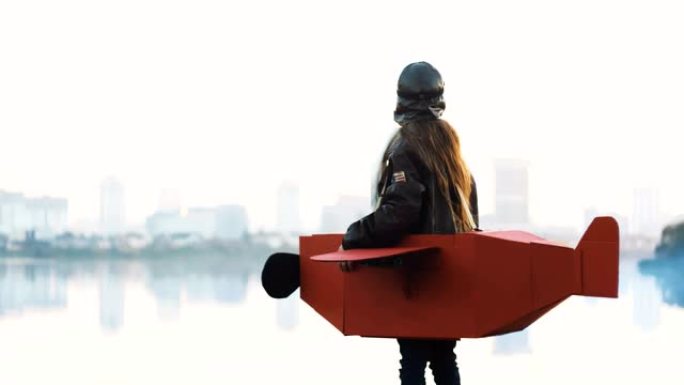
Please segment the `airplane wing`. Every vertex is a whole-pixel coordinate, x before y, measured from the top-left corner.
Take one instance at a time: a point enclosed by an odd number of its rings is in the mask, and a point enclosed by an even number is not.
[[[430,253],[439,249],[436,247],[395,247],[391,248],[356,249],[346,250],[341,250],[329,253],[312,256],[310,260],[326,262],[363,261],[376,260],[385,258]]]

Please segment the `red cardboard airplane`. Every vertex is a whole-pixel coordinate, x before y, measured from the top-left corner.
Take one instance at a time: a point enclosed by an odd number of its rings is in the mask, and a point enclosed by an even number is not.
[[[522,330],[571,295],[617,297],[618,277],[619,235],[617,222],[612,217],[598,217],[592,222],[575,249],[548,241],[527,232],[517,231],[472,232],[447,235],[414,235],[406,237],[397,247],[370,249],[338,250],[343,236],[338,234],[301,236],[297,283],[301,285],[301,298],[344,334],[377,337],[438,338],[479,338]],[[335,262],[357,261],[357,268],[344,273]],[[269,292],[267,277],[276,267],[267,263],[262,274],[263,285]],[[381,266],[365,264],[375,260],[391,261]],[[291,291],[279,297],[288,295],[297,288],[290,282]]]

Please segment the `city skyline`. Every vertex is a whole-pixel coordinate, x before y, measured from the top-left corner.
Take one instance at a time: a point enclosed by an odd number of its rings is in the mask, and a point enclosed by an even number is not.
[[[112,178],[126,188],[126,204],[123,216],[128,227],[143,228],[148,217],[163,206],[187,209],[191,207],[206,207],[224,204],[236,204],[245,206],[250,215],[250,230],[279,230],[278,192],[284,182],[298,186],[299,208],[298,227],[304,230],[314,231],[320,227],[321,213],[326,206],[334,205],[340,196],[356,196],[370,201],[372,183],[368,183],[366,191],[355,194],[343,193],[330,193],[326,196],[319,196],[309,183],[288,179],[273,184],[273,190],[259,192],[264,200],[255,205],[251,199],[230,198],[228,193],[224,199],[217,197],[204,200],[184,199],[183,188],[160,188],[155,193],[146,194],[147,205],[144,212],[140,207],[139,197],[132,196],[130,192],[138,190],[138,186],[127,184],[125,179],[108,174],[96,183],[97,190],[91,189],[85,200],[93,203],[87,211],[83,211],[84,202],[65,195],[50,194],[50,189],[28,192],[9,188],[5,185],[0,184],[0,191],[22,191],[23,195],[39,197],[54,196],[69,200],[69,208],[68,227],[77,229],[102,230],[103,223],[102,190],[102,182]],[[539,214],[553,195],[539,199],[544,191],[555,187],[538,179],[545,177],[534,164],[521,158],[516,158],[515,162],[525,162],[528,166],[529,181],[528,194],[530,198],[528,213],[530,222],[542,225],[558,225],[578,228],[584,225],[584,214],[587,209],[594,209],[600,215],[615,214],[628,219],[637,216],[636,211],[648,210],[647,206],[656,207],[658,218],[644,218],[642,214],[640,222],[649,221],[646,225],[630,221],[629,226],[630,233],[648,227],[648,233],[652,234],[655,225],[668,223],[684,218],[684,211],[668,211],[667,197],[671,197],[671,191],[666,191],[655,185],[637,185],[629,187],[618,196],[622,204],[601,205],[599,199],[595,202],[588,201],[586,205],[579,207],[578,211],[570,211],[567,205],[559,205],[552,207],[558,214],[559,221],[548,220],[549,211],[544,215]],[[478,174],[473,170],[478,186],[480,212],[482,216],[495,215],[497,205],[496,190],[496,165],[502,158],[493,159],[489,168]],[[641,197],[641,203],[636,202],[637,196]],[[83,193],[77,193],[76,197],[82,197]]]
[[[127,198],[124,192],[127,188],[118,177],[109,175],[99,183],[99,215],[90,217],[85,226],[71,217],[61,228],[84,232],[97,232],[108,235],[129,231],[139,231],[148,228],[150,219],[160,213],[176,213],[184,217],[190,211],[196,212],[214,207],[230,205],[243,207],[249,220],[245,227],[249,232],[278,231],[285,233],[312,232],[343,232],[348,224],[371,212],[370,196],[339,194],[332,203],[307,208],[315,211],[314,220],[302,221],[302,189],[300,184],[293,180],[282,180],[272,196],[275,212],[270,213],[271,219],[267,224],[254,220],[254,215],[246,204],[241,202],[221,202],[215,205],[202,204],[194,206],[184,205],[179,190],[160,189],[157,206],[143,218],[143,223],[127,221]],[[480,215],[485,228],[492,224],[496,228],[518,227],[525,228],[530,225],[542,226],[530,212],[529,207],[534,205],[530,200],[536,193],[529,187],[536,184],[534,178],[529,177],[530,162],[520,159],[504,158],[493,161],[494,190],[483,193],[482,182],[478,178],[478,192],[480,196]],[[561,223],[550,225],[558,229],[564,228],[582,230],[593,216],[608,215],[616,217],[621,225],[621,231],[625,234],[643,234],[656,238],[663,226],[677,219],[677,215],[667,216],[661,208],[660,189],[653,187],[642,187],[631,190],[631,209],[623,212],[604,210],[592,204],[582,209],[582,221],[576,226]],[[42,199],[54,199],[44,195]]]

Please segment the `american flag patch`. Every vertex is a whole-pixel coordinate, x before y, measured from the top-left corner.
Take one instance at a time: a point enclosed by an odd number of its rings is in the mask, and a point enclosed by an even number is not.
[[[393,182],[397,183],[398,182],[406,182],[406,177],[404,171],[401,171],[393,173]]]

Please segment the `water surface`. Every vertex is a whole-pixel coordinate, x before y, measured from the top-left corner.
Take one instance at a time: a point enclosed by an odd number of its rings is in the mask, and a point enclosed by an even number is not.
[[[0,258],[0,384],[314,384],[398,384],[398,346],[394,340],[345,337],[295,296],[281,302],[268,298],[260,288],[259,273],[263,260],[216,255],[212,256],[179,256],[141,259],[97,258]],[[464,384],[522,383],[529,384],[555,384],[631,383],[684,384],[681,358],[684,354],[684,302],[675,300],[684,287],[680,284],[681,264],[640,262],[640,257],[621,261],[620,299],[572,297],[523,332],[497,337],[459,342],[456,350]]]

